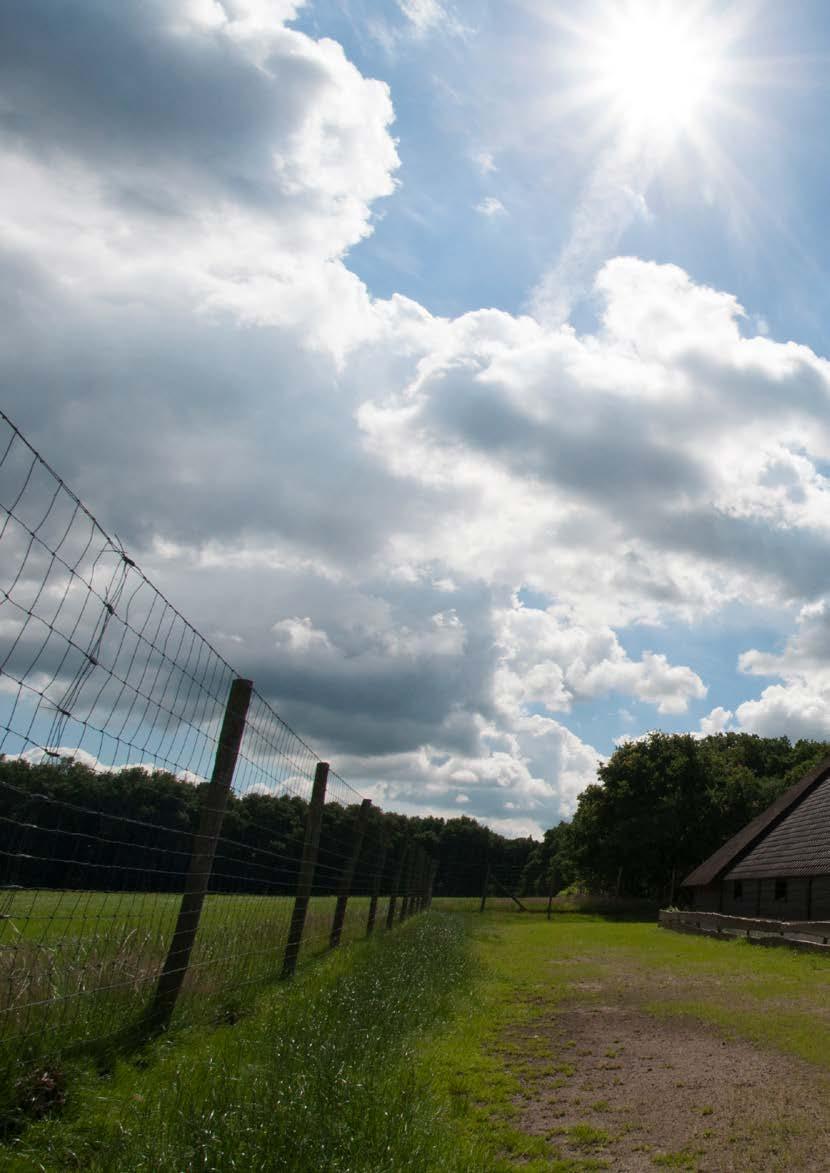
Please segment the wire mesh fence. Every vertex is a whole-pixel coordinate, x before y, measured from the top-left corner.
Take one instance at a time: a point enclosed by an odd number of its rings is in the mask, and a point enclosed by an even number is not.
[[[344,940],[390,926],[428,904],[434,869],[423,852],[393,833],[381,813],[325,764],[162,594],[0,411],[0,1066],[9,1088],[20,1065],[71,1049],[131,1038],[170,1021],[234,1015],[247,992]]]

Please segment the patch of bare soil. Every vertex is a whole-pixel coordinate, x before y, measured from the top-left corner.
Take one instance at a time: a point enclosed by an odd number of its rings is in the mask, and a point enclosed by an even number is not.
[[[603,1005],[593,999],[561,1006],[555,1015],[513,1029],[503,1041],[502,1057],[522,1081],[518,1126],[528,1133],[548,1137],[553,1155],[576,1161],[575,1167],[604,1167],[624,1173],[667,1167],[705,1171],[750,1171],[760,1173],[776,1170],[830,1171],[830,1092],[826,1077],[801,1061],[733,1039],[684,1017],[657,1018],[640,1011],[619,993]]]

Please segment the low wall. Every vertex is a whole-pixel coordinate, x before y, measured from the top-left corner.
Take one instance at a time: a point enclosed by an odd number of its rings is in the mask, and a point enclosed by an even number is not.
[[[753,943],[765,945],[785,945],[804,950],[830,953],[830,921],[783,921],[770,919],[741,917],[712,912],[661,910],[659,914],[659,925],[674,931],[696,933],[724,939],[739,937]]]

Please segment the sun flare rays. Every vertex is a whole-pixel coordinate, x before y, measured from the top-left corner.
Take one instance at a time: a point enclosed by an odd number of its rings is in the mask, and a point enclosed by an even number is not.
[[[592,159],[569,233],[553,266],[544,273],[529,302],[534,313],[548,322],[565,322],[573,305],[588,294],[598,267],[619,245],[625,230],[635,219],[650,219],[648,193],[657,176],[670,169],[675,176],[683,175],[683,187],[708,203],[722,199],[725,215],[735,202],[734,189],[741,181],[720,138],[724,131],[753,119],[742,89],[758,81],[757,65],[749,67],[739,56],[739,46],[751,19],[754,0],[725,7],[714,0],[599,0],[578,17],[564,5],[551,20],[557,30],[558,53],[550,63],[557,77],[555,123],[567,118],[580,127],[582,153]]]

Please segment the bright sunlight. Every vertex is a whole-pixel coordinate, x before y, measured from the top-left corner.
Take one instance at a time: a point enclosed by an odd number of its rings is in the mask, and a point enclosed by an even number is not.
[[[592,29],[587,65],[593,79],[592,90],[609,108],[608,112],[633,134],[655,134],[669,138],[684,130],[694,129],[704,114],[708,104],[717,99],[717,90],[725,69],[725,39],[717,25],[700,5],[633,1],[626,5],[607,10]]]

